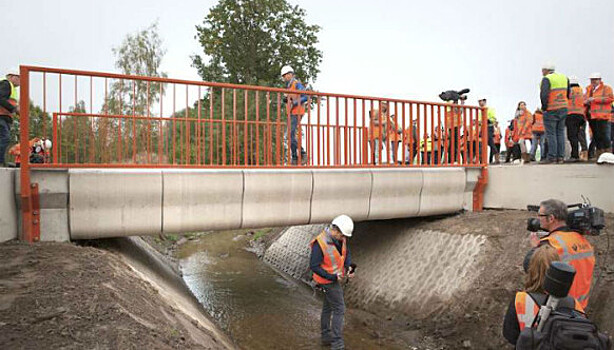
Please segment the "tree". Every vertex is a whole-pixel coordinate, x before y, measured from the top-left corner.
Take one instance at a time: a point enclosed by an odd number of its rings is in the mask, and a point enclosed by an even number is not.
[[[208,60],[196,55],[191,58],[202,80],[243,84],[277,86],[281,84],[279,73],[283,65],[291,64],[302,81],[315,81],[319,71],[318,67],[322,58],[322,52],[314,46],[318,41],[317,34],[321,28],[316,25],[308,25],[305,21],[305,11],[297,6],[292,6],[285,0],[222,0],[212,8],[201,26],[196,26],[197,32],[196,38],[201,45]]]
[[[107,151],[106,161],[118,161],[122,162],[145,150],[146,146],[156,142],[159,136],[159,130],[158,123],[127,118],[117,119],[99,118],[95,123],[99,136],[97,148],[105,151],[113,150],[113,154]],[[159,70],[165,51],[162,46],[162,41],[158,33],[158,26],[157,21],[147,28],[132,34],[127,35],[120,46],[112,50],[116,58],[115,66],[119,69],[122,74],[155,77],[167,77],[166,73]],[[158,83],[139,80],[129,80],[121,79],[113,81],[109,95],[103,106],[101,113],[128,116],[148,116],[153,115],[153,105],[161,99],[160,93],[164,94],[164,87]],[[150,160],[150,155],[145,156]],[[117,138],[113,135],[117,133]]]
[[[203,48],[205,57],[192,56],[193,64],[203,80],[208,81],[283,87],[280,75],[281,66],[291,64],[302,82],[314,81],[319,73],[318,67],[322,58],[322,52],[315,47],[320,26],[305,23],[305,11],[297,6],[290,6],[286,0],[221,0],[211,10],[197,30],[196,38]],[[205,161],[212,159],[218,164],[261,164],[274,162],[271,152],[277,153],[282,146],[277,140],[286,131],[282,126],[270,124],[257,127],[246,125],[247,121],[253,121],[258,117],[261,122],[270,110],[273,115],[280,108],[277,94],[272,94],[267,105],[266,94],[250,92],[245,96],[243,91],[215,88],[207,92],[202,100],[201,109],[203,115],[209,115],[210,98],[214,98],[211,107],[214,123],[196,137],[204,147]],[[225,121],[220,121],[222,115],[221,90],[225,90]],[[238,108],[237,119],[233,121],[233,95],[236,91],[235,104]],[[250,101],[247,113],[243,112],[245,97]],[[272,119],[285,124],[287,116],[283,112],[280,120]],[[256,98],[259,106],[256,112]],[[212,144],[214,149],[208,149]]]

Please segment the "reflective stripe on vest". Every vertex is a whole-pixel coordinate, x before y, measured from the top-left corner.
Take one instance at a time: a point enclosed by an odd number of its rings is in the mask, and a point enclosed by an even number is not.
[[[531,327],[535,319],[539,312],[539,306],[528,293],[524,292],[517,292],[515,299],[515,306],[516,310],[517,318],[519,325],[520,331],[527,327]]]
[[[547,110],[550,111],[562,109],[567,108],[569,103],[567,97],[568,81],[566,76],[562,74],[558,73],[552,73],[545,76],[550,81],[550,90],[548,98],[548,103]]]
[[[327,230],[329,229],[324,229],[310,244],[312,247],[317,241],[322,251],[323,255],[323,259],[321,266],[326,272],[332,275],[340,274],[343,275],[343,271],[346,254],[346,244],[345,240],[343,241],[341,254],[340,255]],[[329,284],[333,282],[321,276],[313,272],[312,276],[314,281],[319,284]]]
[[[582,88],[578,86],[571,86],[570,96],[568,110],[568,114],[578,114],[584,116],[585,112],[583,93]]]
[[[555,231],[548,236],[542,239],[542,241],[548,241],[550,245],[556,249],[559,256],[563,262],[568,263],[576,269],[576,275],[570,290],[568,294],[578,300],[583,309],[587,307],[595,261],[594,252],[592,247],[586,239],[578,233],[574,232],[569,232]]]

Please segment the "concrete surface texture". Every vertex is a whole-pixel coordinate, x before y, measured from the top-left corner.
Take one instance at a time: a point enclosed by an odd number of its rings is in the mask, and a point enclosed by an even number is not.
[[[0,193],[0,242],[4,242],[12,239],[16,239],[18,235],[18,217],[15,197],[13,189],[15,179],[16,169],[4,168],[0,168],[0,187],[2,190]]]
[[[265,227],[328,222],[337,215],[344,213],[359,221],[387,218],[398,218],[458,212],[463,209],[467,191],[471,192],[475,183],[465,174],[472,169],[348,169],[248,170],[216,170],[170,169],[161,170],[75,169],[60,171],[34,171],[32,177],[42,188],[41,204],[44,208],[42,240],[86,239],[167,233],[182,233],[212,230]]]
[[[438,311],[440,305],[445,305],[454,295],[468,290],[481,271],[480,263],[487,236],[470,234],[460,235],[428,230],[408,230],[404,234],[388,235],[389,239],[378,239],[379,235],[373,232],[358,232],[356,237],[350,240],[352,261],[358,263],[359,274],[351,282],[351,288],[346,288],[345,298],[355,306],[364,309],[371,309],[375,305],[382,305],[409,314],[418,314],[427,317],[431,311]],[[280,236],[265,252],[264,260],[277,269],[295,278],[305,281],[310,280],[309,263],[310,248],[308,243],[321,232],[325,225],[289,227]]]
[[[540,201],[550,198],[560,199],[569,204],[582,202],[582,196],[589,198],[592,204],[610,213],[614,213],[614,166],[608,165],[582,164],[572,164],[542,165],[531,164],[519,166],[512,166],[506,165],[489,167],[489,176],[484,198],[484,206],[488,208],[525,209],[529,203],[538,205]]]

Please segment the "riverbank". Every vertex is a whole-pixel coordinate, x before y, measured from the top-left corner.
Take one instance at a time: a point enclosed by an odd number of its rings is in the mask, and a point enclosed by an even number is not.
[[[187,299],[182,297],[164,280],[138,267],[138,262],[116,251],[68,243],[55,243],[43,242],[35,244],[11,241],[0,244],[0,344],[7,349],[134,349],[138,348],[161,349],[226,349],[234,347],[224,334],[217,330],[205,316],[197,311],[186,312]]]

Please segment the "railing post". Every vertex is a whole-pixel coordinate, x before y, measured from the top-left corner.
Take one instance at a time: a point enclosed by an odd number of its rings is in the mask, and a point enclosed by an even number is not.
[[[488,132],[487,121],[488,123],[487,114],[487,108],[485,107],[481,109],[482,114],[480,119],[481,123],[482,138],[477,138],[482,140],[480,151],[481,156],[482,155],[480,164],[481,166],[481,172],[478,178],[478,181],[474,189],[473,194],[473,211],[483,211],[483,206],[484,192],[488,179],[488,167],[487,154]]]
[[[35,219],[33,212],[32,186],[37,184],[30,184],[30,167],[29,126],[29,69],[20,65],[20,149],[21,153],[20,178],[20,194],[22,218],[22,234],[21,239],[30,242],[34,242],[39,240],[40,230],[36,230],[35,226],[40,225],[40,222],[37,211]]]

